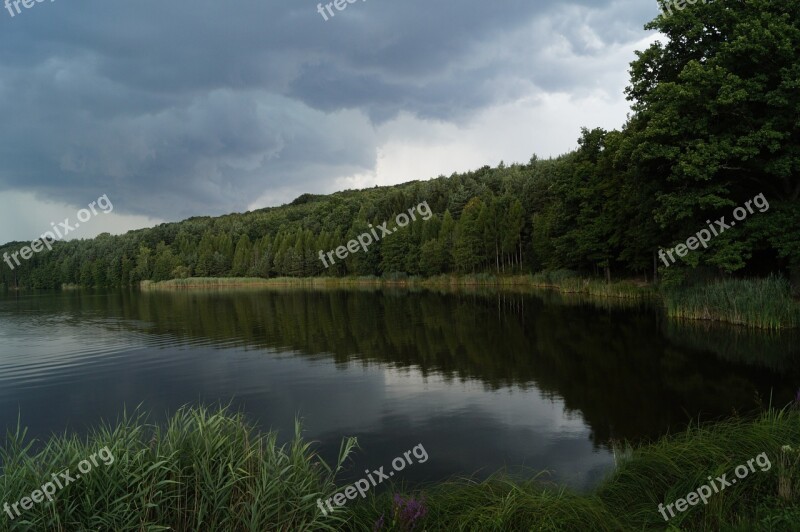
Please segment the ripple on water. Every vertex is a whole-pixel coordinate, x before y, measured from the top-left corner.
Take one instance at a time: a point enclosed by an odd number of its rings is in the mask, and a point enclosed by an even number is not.
[[[114,365],[124,358],[141,355],[142,351],[176,347],[190,348],[215,343],[212,339],[197,339],[176,338],[174,334],[145,332],[153,326],[143,322],[95,317],[77,317],[73,314],[45,314],[37,312],[10,313],[0,311],[0,397],[6,396],[2,390],[16,390],[41,386],[53,381],[65,384],[79,381],[90,371],[97,372]],[[177,363],[173,357],[146,356],[139,359],[143,367],[152,366],[165,366]],[[236,342],[221,342],[228,345]]]

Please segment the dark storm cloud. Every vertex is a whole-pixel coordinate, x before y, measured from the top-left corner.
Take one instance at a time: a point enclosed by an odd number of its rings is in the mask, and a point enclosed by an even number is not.
[[[80,204],[102,191],[114,197],[117,211],[170,219],[239,210],[273,190],[290,188],[299,192],[329,190],[332,178],[374,169],[377,147],[372,126],[403,111],[422,117],[459,121],[486,107],[520,96],[526,85],[565,91],[593,84],[578,73],[557,72],[544,53],[549,35],[526,35],[527,29],[553,27],[567,39],[574,54],[592,54],[579,27],[588,23],[603,42],[639,38],[641,23],[654,13],[630,2],[560,2],[530,0],[435,2],[416,0],[370,0],[354,3],[325,23],[312,1],[123,1],[85,2],[60,0],[38,3],[14,17],[0,10],[0,108],[4,126],[0,131],[0,190],[35,191],[42,197]],[[512,50],[508,46],[521,42],[540,48]],[[570,19],[569,13],[587,13],[593,13],[587,20]]]

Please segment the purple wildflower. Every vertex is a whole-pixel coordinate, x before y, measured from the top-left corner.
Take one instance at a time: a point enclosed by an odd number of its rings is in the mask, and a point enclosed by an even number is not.
[[[407,499],[403,499],[399,494],[395,494],[393,498],[394,504],[394,510],[395,520],[399,522],[403,530],[412,531],[427,514],[428,510],[425,504],[424,496],[418,500],[412,496]]]
[[[382,531],[385,523],[385,514],[382,514],[379,519],[375,523],[373,528],[373,532],[377,532]]]

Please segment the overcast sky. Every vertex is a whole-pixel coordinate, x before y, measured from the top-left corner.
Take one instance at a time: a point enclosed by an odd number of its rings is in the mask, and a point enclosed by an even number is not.
[[[546,157],[575,149],[580,127],[620,128],[630,108],[623,94],[633,56],[656,38],[642,26],[658,14],[656,0],[362,0],[357,0],[325,21],[312,0],[219,0],[123,1],[47,0],[0,13],[0,241],[30,240],[104,194],[113,202],[114,213],[90,220],[71,236],[88,237],[106,231],[115,233],[197,215],[215,215],[283,204],[306,192],[323,193],[430,178],[499,163],[527,162],[533,153]]]

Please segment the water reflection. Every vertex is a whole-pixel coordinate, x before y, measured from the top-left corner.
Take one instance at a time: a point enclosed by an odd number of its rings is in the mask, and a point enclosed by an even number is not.
[[[263,426],[289,432],[296,412],[304,416],[309,437],[320,440],[324,454],[333,456],[343,435],[357,435],[365,449],[353,469],[384,464],[401,451],[423,442],[432,460],[403,473],[410,482],[478,472],[481,477],[502,467],[553,470],[555,479],[584,487],[596,481],[612,462],[607,448],[610,438],[651,438],[685,425],[691,418],[711,418],[756,407],[759,398],[788,403],[799,382],[795,335],[759,335],[740,330],[671,324],[644,304],[603,305],[547,293],[448,292],[391,290],[270,290],[257,291],[68,293],[0,296],[0,428],[15,424],[18,412],[38,436],[68,428],[83,430],[101,418],[115,419],[123,407],[142,403],[158,416],[186,403],[231,401]]]

